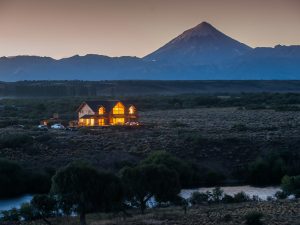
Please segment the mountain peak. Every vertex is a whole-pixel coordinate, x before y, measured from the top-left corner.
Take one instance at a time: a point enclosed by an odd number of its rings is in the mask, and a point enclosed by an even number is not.
[[[234,58],[243,54],[251,49],[250,47],[231,38],[220,31],[207,22],[202,22],[194,27],[185,31],[180,35],[169,42],[165,45],[154,52],[146,56],[145,59],[149,60],[171,62],[169,61],[182,63],[186,62],[188,63],[192,62],[198,64],[218,63],[218,62]]]
[[[222,34],[220,31],[219,31],[209,23],[204,21],[204,22],[201,23],[192,28],[187,30],[180,35],[179,34],[178,39],[188,39],[192,37],[199,37],[210,36],[214,36]]]

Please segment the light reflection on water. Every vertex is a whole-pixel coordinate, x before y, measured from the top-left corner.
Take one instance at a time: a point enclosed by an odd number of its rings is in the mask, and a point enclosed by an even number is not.
[[[280,187],[263,187],[243,186],[230,186],[228,187],[221,187],[221,188],[224,192],[224,194],[227,194],[233,196],[233,195],[243,191],[244,192],[251,197],[254,195],[259,197],[259,198],[263,200],[267,200],[267,197],[271,196],[273,198],[276,192],[281,190]],[[187,189],[183,189],[180,194],[181,197],[185,198],[185,199],[190,197],[193,192],[197,191],[201,192],[212,191],[213,189],[213,187],[209,187],[211,188],[205,188]]]

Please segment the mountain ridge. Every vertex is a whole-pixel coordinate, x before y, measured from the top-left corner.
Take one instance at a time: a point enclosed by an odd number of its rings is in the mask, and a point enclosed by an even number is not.
[[[157,50],[142,58],[131,56],[109,57],[109,56],[94,54],[87,54],[83,56],[77,55],[60,59],[56,59],[45,56],[28,56],[0,57],[0,80],[5,81],[32,80],[131,80],[129,79],[146,80],[228,80],[233,79],[237,80],[250,79],[262,80],[271,79],[279,79],[296,80],[300,79],[300,45],[267,47],[252,48],[238,41],[233,39],[220,31],[207,22],[203,22],[198,25],[185,31]]]

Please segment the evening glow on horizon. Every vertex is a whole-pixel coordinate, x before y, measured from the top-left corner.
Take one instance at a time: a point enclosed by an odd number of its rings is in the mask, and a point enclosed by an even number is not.
[[[287,45],[300,45],[300,0],[254,0],[250,1],[242,0],[122,0],[18,0],[0,0],[0,26],[1,30],[0,41],[0,56],[31,55],[48,56],[56,58],[68,57],[76,54],[83,55],[91,53],[112,56],[121,56],[126,55],[142,57],[154,51],[184,31],[204,21],[208,22],[227,35],[252,47],[258,47],[263,46],[272,47],[278,44]]]

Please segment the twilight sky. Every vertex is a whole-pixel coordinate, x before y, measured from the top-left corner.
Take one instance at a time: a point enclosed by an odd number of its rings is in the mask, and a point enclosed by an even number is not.
[[[253,47],[264,46],[273,46],[278,44],[291,45],[300,44],[300,0],[0,0],[0,56],[31,55],[50,56],[56,58],[68,57],[76,54],[83,55],[91,53],[113,56],[131,55],[141,57],[155,50],[179,34],[203,21],[208,22],[229,36]]]

